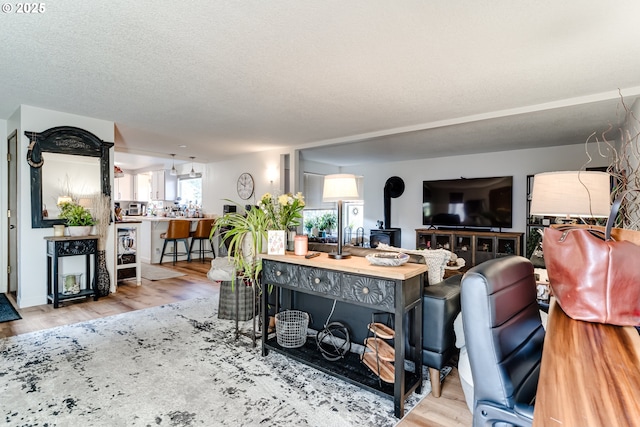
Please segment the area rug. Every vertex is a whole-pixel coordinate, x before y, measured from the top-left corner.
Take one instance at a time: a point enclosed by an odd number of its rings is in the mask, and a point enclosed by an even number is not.
[[[8,299],[5,294],[0,294],[0,323],[12,321],[21,319],[21,317]]]
[[[394,426],[398,420],[394,417],[392,400],[364,390],[274,352],[262,358],[259,347],[253,348],[249,338],[234,339],[234,321],[217,319],[218,298],[202,298],[7,338],[0,340],[0,413],[7,425],[22,426],[298,426]],[[429,381],[425,381],[422,395],[413,395],[405,404],[407,412],[430,391]]]
[[[185,276],[186,274],[174,271],[174,270],[145,263],[141,263],[141,277],[148,280],[154,281]]]

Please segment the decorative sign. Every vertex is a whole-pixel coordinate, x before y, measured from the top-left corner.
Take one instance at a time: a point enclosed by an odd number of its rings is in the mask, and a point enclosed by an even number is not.
[[[284,255],[286,246],[286,235],[284,230],[268,230],[268,255]]]

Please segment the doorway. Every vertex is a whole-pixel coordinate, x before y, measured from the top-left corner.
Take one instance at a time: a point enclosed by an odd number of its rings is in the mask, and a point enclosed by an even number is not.
[[[18,281],[17,278],[18,267],[17,244],[18,215],[17,208],[17,130],[14,130],[7,139],[8,145],[8,154],[7,159],[8,165],[8,222],[7,220],[8,228],[7,232],[8,240],[8,257],[7,261],[8,269],[8,293],[12,293],[17,300]]]

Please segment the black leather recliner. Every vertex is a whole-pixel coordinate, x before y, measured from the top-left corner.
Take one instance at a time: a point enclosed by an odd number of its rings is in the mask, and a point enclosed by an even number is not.
[[[474,389],[473,426],[503,425],[531,426],[533,419],[533,407],[538,381],[545,332],[542,325],[536,298],[536,284],[532,262],[520,256],[511,256],[487,261],[472,268],[463,276],[461,298],[464,333],[472,374]]]

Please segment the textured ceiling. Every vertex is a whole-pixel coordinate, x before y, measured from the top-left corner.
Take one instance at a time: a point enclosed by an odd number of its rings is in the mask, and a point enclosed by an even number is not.
[[[403,160],[397,153],[405,151],[405,159],[584,142],[589,134],[619,120],[618,88],[629,102],[640,94],[640,3],[635,0],[604,1],[472,1],[444,2],[368,0],[303,2],[298,0],[242,1],[58,1],[45,3],[44,14],[0,14],[0,88],[0,118],[8,118],[22,103],[116,122],[116,150],[162,157],[174,152],[183,160],[195,155],[197,162],[217,161],[246,152],[293,146],[316,147],[337,144],[328,149],[305,149],[304,157],[336,164],[383,160]],[[343,143],[358,141],[350,148]]]

